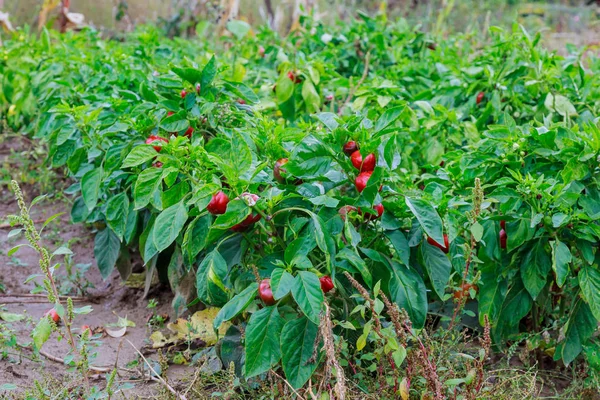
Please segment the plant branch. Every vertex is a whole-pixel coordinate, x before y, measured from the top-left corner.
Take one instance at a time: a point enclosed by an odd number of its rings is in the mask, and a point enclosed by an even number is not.
[[[357,84],[353,86],[344,102],[341,106],[338,111],[338,115],[342,115],[344,109],[347,105],[352,99],[356,91],[362,84],[366,78],[368,74],[369,70],[371,51],[370,53],[370,49],[365,56],[365,64],[363,74]]]

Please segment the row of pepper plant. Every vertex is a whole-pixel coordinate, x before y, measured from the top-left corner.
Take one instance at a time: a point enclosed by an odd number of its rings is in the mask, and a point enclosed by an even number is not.
[[[365,302],[345,272],[375,297],[380,291],[407,313],[416,332],[442,314],[442,324],[454,324],[453,309],[464,306],[463,323],[475,329],[489,321],[496,347],[523,338],[567,364],[598,349],[593,335],[600,320],[600,198],[599,61],[571,47],[564,58],[541,47],[540,39],[515,26],[511,31],[492,27],[486,42],[467,34],[436,39],[403,22],[363,16],[348,24],[331,26],[303,17],[302,28],[285,39],[264,28],[255,32],[242,22],[229,23],[230,36],[213,43],[164,39],[152,28],[142,27],[122,41],[107,41],[91,30],[61,35],[45,31],[38,37],[21,30],[0,49],[2,111],[6,124],[48,144],[48,164],[63,171],[74,183],[65,193],[73,197],[72,220],[94,226],[96,262],[104,279],[117,269],[124,280],[131,274],[131,251],[141,254],[149,278],[156,273],[174,292],[173,308],[179,314],[196,302],[221,308],[213,326],[234,322],[225,335],[220,357],[236,362],[237,371],[250,379],[280,365],[293,388],[303,387],[324,359],[313,354],[325,301],[331,311],[336,333],[360,351],[376,333],[364,311]],[[390,339],[382,357],[392,356],[400,368],[409,345]]]

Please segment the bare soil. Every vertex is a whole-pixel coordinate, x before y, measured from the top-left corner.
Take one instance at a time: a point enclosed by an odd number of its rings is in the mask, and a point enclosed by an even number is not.
[[[70,208],[69,199],[62,197],[50,197],[33,207],[31,214],[39,229],[47,218],[57,213],[65,213],[45,227],[43,237],[44,244],[52,250],[71,241],[74,262],[78,264],[92,263],[83,280],[93,285],[84,299],[75,303],[75,307],[90,306],[94,309],[91,313],[76,317],[76,327],[87,324],[95,331],[101,331],[106,324],[117,322],[118,316],[125,317],[137,325],[127,329],[127,333],[121,338],[114,338],[105,334],[97,341],[99,345],[91,350],[96,356],[92,363],[97,366],[110,367],[117,365],[124,368],[129,362],[137,360],[143,365],[134,346],[151,359],[157,359],[155,352],[147,348],[151,329],[147,323],[153,313],[168,314],[172,312],[170,292],[162,288],[154,288],[146,299],[143,298],[143,289],[131,288],[124,285],[116,271],[106,280],[102,280],[94,259],[94,232],[80,224],[71,224],[69,214]],[[19,212],[13,195],[5,184],[0,189],[0,284],[5,285],[5,293],[0,292],[0,310],[30,316],[29,322],[10,323],[0,322],[18,332],[18,342],[24,346],[31,341],[30,334],[33,324],[52,306],[43,295],[37,298],[30,297],[30,293],[36,286],[34,282],[41,283],[42,277],[35,278],[26,283],[27,278],[35,274],[40,274],[38,255],[30,248],[25,246],[12,256],[7,256],[8,250],[18,244],[27,242],[23,236],[7,239],[7,234],[12,230],[5,217]],[[63,364],[43,357],[39,360],[32,360],[32,351],[15,349],[15,353],[0,361],[0,385],[7,383],[15,384],[18,388],[13,394],[32,387],[35,380],[44,381],[52,378],[63,383],[72,382],[73,386],[80,385],[82,377]],[[120,373],[119,380],[133,382],[133,388],[124,392],[125,398],[146,398],[153,397],[163,390],[159,384],[142,381],[137,373]],[[68,354],[67,340],[58,340],[57,333],[53,333],[41,350],[61,360]],[[6,157],[14,157],[15,141],[11,140],[9,145],[0,141],[0,165],[6,164]],[[25,186],[23,189],[28,202],[39,194],[35,186]],[[175,377],[188,373],[186,368],[169,367],[169,375]],[[90,384],[101,387],[105,385],[105,374],[97,374]],[[66,282],[64,265],[55,273],[58,284]],[[68,186],[68,182],[58,181],[55,193]],[[157,299],[158,307],[148,310],[149,299]],[[0,391],[0,398],[12,398],[7,394]]]

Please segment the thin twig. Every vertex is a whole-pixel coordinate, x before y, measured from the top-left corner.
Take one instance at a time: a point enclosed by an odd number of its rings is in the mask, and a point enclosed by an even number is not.
[[[15,298],[19,297],[34,298],[42,298],[47,299],[47,295],[45,294],[41,294],[21,293],[17,293],[15,294],[4,294],[0,295],[0,298]],[[86,300],[86,298],[81,296],[70,297],[74,301],[81,301]],[[69,296],[57,296],[62,300],[66,300]]]
[[[179,399],[182,400],[188,400],[185,396],[180,394],[167,383],[153,368],[147,360],[143,355],[130,341],[126,339],[127,341],[134,349],[144,361],[147,365],[149,369],[153,372],[156,377],[156,378],[150,376],[150,379],[157,381],[164,385],[169,391]]]
[[[302,400],[307,400],[299,394],[291,385],[287,380],[282,377],[273,370],[271,370],[272,373],[283,381],[293,392],[296,396]]]
[[[343,111],[346,106],[352,99],[356,91],[362,84],[366,78],[368,74],[369,70],[370,58],[371,54],[369,49],[366,55],[365,60],[365,64],[363,74],[360,79],[357,85],[353,86],[344,102],[338,111],[338,115],[342,115]]]

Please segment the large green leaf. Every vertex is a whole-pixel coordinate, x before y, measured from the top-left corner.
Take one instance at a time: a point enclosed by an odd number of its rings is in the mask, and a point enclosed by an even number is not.
[[[207,90],[209,85],[211,84],[217,73],[216,58],[213,56],[205,66],[202,71],[201,78],[201,94],[204,95]]]
[[[224,281],[227,275],[227,266],[226,262],[222,256],[217,250],[213,250],[212,252],[208,253],[198,267],[196,274],[196,282],[197,294],[200,301],[210,305],[220,306],[226,303],[228,299]]]
[[[152,198],[155,194],[162,180],[162,170],[158,168],[148,168],[140,173],[136,181],[134,189],[134,202],[136,211],[148,205]]]
[[[320,317],[319,316],[324,298],[323,292],[321,288],[319,278],[313,272],[305,271],[300,271],[295,278],[295,282],[291,289],[292,295],[299,307],[306,316],[309,319],[316,324],[319,324]]]
[[[223,214],[218,216],[211,227],[221,229],[226,229],[230,228],[239,223],[245,220],[247,216],[251,214],[251,210],[246,203],[242,200],[233,200],[228,203],[226,212]]]
[[[579,285],[582,291],[583,297],[586,302],[589,306],[595,318],[600,322],[600,271],[596,267],[583,264],[578,276]]]
[[[103,175],[103,170],[100,168],[96,168],[89,171],[82,177],[81,184],[82,192],[82,196],[87,207],[90,211],[94,209],[97,203],[100,190],[100,187]]]
[[[320,97],[311,81],[307,79],[303,82],[302,87],[302,96],[306,106],[308,113],[313,113],[319,111],[320,107]]]
[[[410,248],[407,240],[404,234],[399,230],[393,231],[385,231],[385,235],[387,236],[396,252],[397,255],[402,263],[407,266],[409,265],[410,253]]]
[[[394,261],[391,262],[391,278],[389,282],[389,288],[391,300],[395,302],[400,309],[405,309],[409,316],[413,325],[416,329],[420,329],[424,327],[428,307],[426,289],[425,285],[421,277],[413,270]]]
[[[132,150],[125,159],[121,168],[128,168],[137,166],[156,157],[158,154],[152,146],[148,145],[138,145],[132,149]]]
[[[560,356],[564,363],[568,364],[574,360],[581,352],[585,343],[593,334],[597,329],[598,322],[592,313],[589,307],[582,299],[578,298],[575,305],[572,309],[569,319],[564,328],[564,340],[557,345],[555,357]]]
[[[569,265],[572,259],[571,253],[567,245],[557,239],[551,242],[552,254],[552,268],[555,272],[557,285],[562,288],[567,278],[569,271]]]
[[[117,235],[108,227],[96,234],[94,248],[94,255],[100,272],[103,279],[107,279],[113,271],[118,258],[121,246],[121,243]]]
[[[444,243],[443,232],[443,226],[442,221],[435,209],[427,201],[420,199],[405,197],[406,204],[417,219],[428,236],[438,243]]]
[[[114,232],[116,234],[120,241],[122,241],[124,236],[128,219],[129,205],[129,200],[127,193],[123,192],[113,197],[108,201],[106,211],[106,221],[108,225]]]
[[[318,331],[318,326],[305,317],[301,318],[289,321],[283,328],[281,335],[282,366],[287,380],[295,389],[301,388],[310,378],[319,364],[318,359],[318,352],[316,357],[312,357],[315,352],[315,343]]]
[[[485,316],[487,316],[490,323],[494,323],[497,319],[501,310],[504,299],[506,295],[507,287],[507,282],[505,278],[500,275],[496,269],[495,263],[484,268],[483,267],[479,286],[478,306],[479,308],[479,321],[482,326],[485,324]]]
[[[547,240],[540,239],[531,247],[522,260],[520,270],[523,283],[525,287],[531,295],[534,301],[546,284],[551,267],[551,260],[544,247],[547,242]]]
[[[258,284],[253,281],[248,287],[228,301],[226,305],[221,308],[213,321],[213,325],[216,331],[220,326],[221,324],[234,318],[246,309],[257,295],[258,291]]]
[[[192,264],[197,255],[203,250],[206,245],[206,240],[210,227],[211,219],[209,215],[197,216],[188,226],[184,235],[182,247],[184,254],[188,263]]]
[[[39,351],[42,347],[44,343],[48,340],[52,332],[51,324],[49,317],[43,316],[38,322],[35,327],[31,333],[33,341],[35,348]]]
[[[279,300],[288,294],[296,283],[294,277],[288,272],[282,268],[275,268],[271,274],[271,287],[275,300]]]
[[[423,266],[436,293],[440,299],[442,299],[450,277],[452,266],[447,256],[437,247],[431,245],[425,241],[421,246],[421,253],[423,261]]]
[[[491,321],[495,332],[502,338],[508,338],[511,334],[516,333],[518,325],[522,318],[524,318],[531,309],[533,302],[532,298],[523,284],[518,274],[515,278],[506,295],[500,312],[496,322]]]
[[[280,338],[285,321],[280,315],[276,306],[270,306],[253,313],[246,328],[246,335],[245,352],[246,356],[245,369],[245,376],[247,379],[267,371],[279,361],[281,357]]]
[[[188,218],[187,209],[183,201],[168,208],[160,213],[156,219],[153,234],[153,241],[158,251],[161,252],[172,244],[179,235]]]

